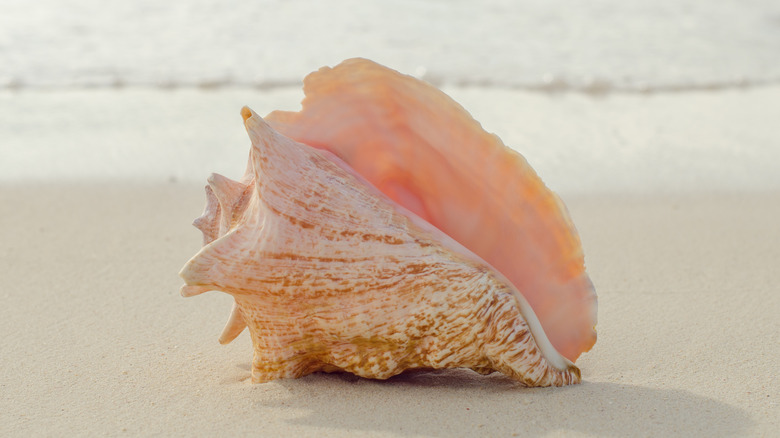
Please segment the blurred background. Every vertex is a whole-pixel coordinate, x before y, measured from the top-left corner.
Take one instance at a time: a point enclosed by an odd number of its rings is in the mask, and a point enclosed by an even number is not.
[[[194,1],[0,0],[0,183],[100,180],[152,183],[202,181],[212,170],[231,176],[241,174],[248,144],[238,113],[243,104],[263,114],[274,109],[297,109],[302,96],[301,80],[307,73],[354,56],[365,57],[438,85],[470,111],[483,125],[525,156],[550,186],[563,193],[731,191],[779,190],[780,184],[780,2],[771,0],[667,1],[483,1],[447,0],[366,2],[354,0],[310,1]]]

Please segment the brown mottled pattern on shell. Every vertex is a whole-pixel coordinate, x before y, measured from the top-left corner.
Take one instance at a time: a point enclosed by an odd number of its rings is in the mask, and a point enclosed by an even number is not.
[[[255,349],[252,377],[255,383],[285,377],[299,377],[331,366],[364,377],[385,379],[408,369],[465,367],[499,371],[530,386],[558,386],[579,382],[579,372],[574,366],[563,372],[548,365],[537,348],[510,292],[503,291],[488,275],[475,269],[467,270],[455,278],[444,268],[444,274],[452,280],[453,287],[446,290],[433,291],[414,275],[393,286],[400,294],[377,303],[376,294],[384,292],[381,284],[369,284],[362,278],[349,279],[354,286],[345,286],[345,281],[319,281],[319,286],[302,289],[292,297],[275,295],[276,299],[267,296],[243,295],[237,297],[242,314],[250,329]],[[349,304],[342,307],[333,306],[345,294],[349,294]]]
[[[298,377],[317,371],[344,370],[364,377],[385,379],[407,369],[467,367],[483,372],[499,371],[530,386],[563,385],[580,382],[579,370],[573,365],[561,371],[544,359],[523,317],[514,292],[489,267],[452,250],[438,236],[415,223],[392,202],[329,155],[280,136],[255,115],[246,122],[253,141],[252,161],[256,178],[256,192],[241,205],[241,217],[234,220],[228,233],[202,250],[183,270],[188,285],[208,285],[233,295],[251,334],[255,352],[251,379],[256,383],[286,377]]]

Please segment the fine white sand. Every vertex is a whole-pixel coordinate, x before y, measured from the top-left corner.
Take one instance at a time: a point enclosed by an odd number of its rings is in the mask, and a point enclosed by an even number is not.
[[[35,117],[20,114],[0,126],[0,151],[19,165],[69,159],[85,168],[84,178],[42,178],[29,166],[30,179],[20,172],[0,183],[0,336],[0,436],[134,435],[235,436],[558,436],[774,436],[780,426],[780,393],[776,365],[780,355],[780,292],[776,275],[780,252],[780,190],[745,190],[732,194],[698,185],[681,186],[688,194],[616,187],[598,193],[563,194],[582,237],[588,270],[599,294],[599,341],[578,362],[585,380],[580,386],[529,390],[498,374],[483,376],[464,370],[404,374],[385,381],[371,381],[344,374],[321,374],[258,385],[248,384],[252,348],[246,332],[227,347],[216,343],[233,299],[215,292],[187,299],[179,297],[179,269],[200,247],[200,233],[189,224],[204,207],[203,185],[182,177],[168,183],[152,177],[150,184],[88,172],[90,165],[60,151],[63,146],[106,143],[106,152],[83,148],[84,160],[117,157],[135,160],[133,146],[150,151],[179,136],[193,145],[202,160],[206,142],[215,141],[214,157],[238,153],[243,163],[247,145],[238,121],[237,92],[193,95],[128,91],[114,93],[115,102],[137,102],[112,109],[106,92],[32,93],[5,94],[5,112],[24,107],[39,111]],[[662,142],[647,142],[647,132],[624,119],[616,128],[624,145],[659,144],[671,153],[676,145],[718,138],[770,157],[780,137],[764,117],[731,118],[737,124],[713,123],[705,126],[664,123],[664,114],[685,112],[712,122],[726,118],[728,102],[757,115],[769,104],[765,92],[726,92],[726,103],[707,94],[611,97],[601,101],[577,96],[526,96],[540,112],[532,132],[555,132],[561,144],[576,140],[586,144],[574,150],[583,156],[614,128],[606,122],[623,110],[641,114]],[[242,138],[237,146],[217,142],[228,122],[211,127],[205,116],[170,127],[173,117],[154,119],[203,100],[222,103],[239,134],[224,133],[226,139]],[[521,115],[531,113],[529,106],[515,118],[477,115],[489,129],[537,143],[528,130],[512,135],[510,122],[527,127]],[[233,177],[243,170],[222,163],[219,170]],[[85,109],[104,108],[91,122],[84,120]],[[45,116],[51,107],[72,116]],[[149,163],[168,158],[160,151]],[[211,138],[191,134],[214,130]],[[604,124],[585,125],[580,118]]]
[[[533,436],[537,435],[644,436],[685,436],[774,435],[778,429],[778,381],[780,292],[775,282],[780,240],[780,194],[670,197],[578,197],[568,201],[583,238],[589,270],[599,293],[599,342],[577,362],[583,372],[584,384],[558,389],[526,389],[497,374],[486,377],[467,371],[406,374],[383,381],[370,381],[347,375],[318,375],[257,385],[247,383],[252,349],[246,332],[227,347],[216,342],[231,307],[231,297],[216,292],[188,299],[178,296],[180,266],[200,247],[200,233],[188,224],[203,206],[201,187],[188,185],[120,186],[105,185],[7,186],[0,189],[0,224],[2,369],[0,380],[0,436],[92,434],[228,436],[255,434],[270,436]]]

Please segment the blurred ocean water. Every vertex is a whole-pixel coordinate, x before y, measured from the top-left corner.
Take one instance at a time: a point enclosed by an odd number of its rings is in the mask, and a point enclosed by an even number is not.
[[[126,85],[211,87],[229,85],[268,87],[297,83],[306,72],[356,56],[367,57],[439,84],[542,89],[574,89],[588,91],[706,89],[780,82],[780,2],[775,0],[585,1],[565,0],[400,0],[388,1],[332,0],[326,1],[270,0],[231,2],[216,0],[167,1],[149,0],[1,0],[0,5],[0,87],[97,87]]]
[[[296,109],[301,98],[300,80],[312,70],[356,56],[366,57],[438,85],[470,111],[488,129],[523,154],[551,187],[564,192],[740,190],[780,190],[780,2],[773,0],[666,1],[462,0],[329,1],[269,0],[230,2],[214,0],[169,1],[145,0],[0,0],[0,182],[81,180],[162,181],[202,181],[211,170],[234,176],[243,171],[248,143],[237,112],[243,104],[252,106],[260,115],[275,109]]]

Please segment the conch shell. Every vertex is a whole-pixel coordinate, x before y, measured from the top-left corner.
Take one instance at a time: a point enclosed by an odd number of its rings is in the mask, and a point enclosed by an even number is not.
[[[499,371],[532,387],[579,383],[580,373],[571,361],[595,343],[595,295],[584,271],[579,241],[562,204],[543,184],[523,159],[480,128],[461,107],[433,87],[366,60],[348,60],[333,69],[323,69],[306,78],[304,107],[300,113],[273,113],[265,120],[247,108],[241,110],[252,144],[247,172],[239,182],[214,174],[209,180],[206,211],[195,223],[204,235],[204,248],[182,268],[184,297],[218,289],[235,297],[234,309],[219,342],[229,342],[248,326],[254,347],[252,381],[260,382],[324,371],[347,371],[364,377],[384,379],[408,369],[467,367],[483,373]],[[541,304],[541,313],[518,292],[528,288]],[[536,314],[553,315],[550,326],[558,338],[547,337],[545,321]]]

